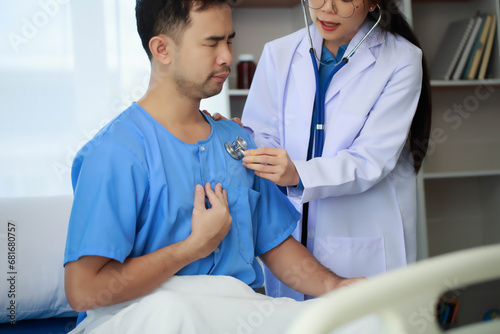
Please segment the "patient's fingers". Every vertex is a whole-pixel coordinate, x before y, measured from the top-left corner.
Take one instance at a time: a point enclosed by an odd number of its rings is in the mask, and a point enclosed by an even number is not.
[[[228,207],[227,195],[227,191],[224,189],[222,189],[222,184],[220,183],[219,182],[216,186],[216,190],[215,192],[220,201],[227,207]]]
[[[206,183],[205,188],[206,194],[209,201],[212,206],[219,204],[221,204],[227,207],[228,206],[227,199],[227,192],[226,195],[225,197],[224,195],[225,190],[223,191],[221,183],[217,183],[213,191],[210,185],[210,183]]]
[[[196,184],[194,199],[194,204],[193,215],[195,214],[199,214],[204,211],[206,210],[205,203],[205,192],[202,186],[198,184],[197,186]]]

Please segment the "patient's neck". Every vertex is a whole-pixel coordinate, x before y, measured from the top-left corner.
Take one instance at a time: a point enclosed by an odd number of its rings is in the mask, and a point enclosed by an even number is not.
[[[158,122],[181,141],[191,144],[196,144],[198,141],[206,139],[210,135],[211,129],[210,125],[203,115],[199,112],[200,100],[189,98],[178,93],[174,84],[168,80],[164,80],[163,82],[152,85],[151,82],[147,92],[137,103],[151,115]]]

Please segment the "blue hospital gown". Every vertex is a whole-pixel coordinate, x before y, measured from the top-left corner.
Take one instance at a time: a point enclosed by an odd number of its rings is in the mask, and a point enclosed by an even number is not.
[[[70,218],[64,264],[86,255],[103,256],[122,262],[127,258],[140,256],[185,239],[190,233],[195,188],[197,184],[211,183],[213,188],[219,182],[227,192],[232,224],[227,235],[213,253],[188,265],[179,271],[176,275],[228,275],[239,279],[255,289],[263,285],[263,272],[255,257],[266,252],[283,242],[295,229],[299,215],[288,200],[272,182],[255,176],[253,172],[242,166],[241,160],[235,160],[227,152],[224,146],[225,142],[233,142],[237,136],[242,136],[248,143],[250,148],[256,148],[248,134],[232,121],[215,121],[205,115],[211,127],[210,137],[195,144],[187,144],[176,138],[137,104],[133,104],[108,124],[80,150],[74,160],[72,170],[72,181],[74,192],[74,202]]]

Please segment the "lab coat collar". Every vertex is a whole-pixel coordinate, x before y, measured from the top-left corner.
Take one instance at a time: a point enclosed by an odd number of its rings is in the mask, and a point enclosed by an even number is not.
[[[325,99],[326,103],[332,99],[340,90],[344,86],[359,73],[375,62],[376,58],[370,49],[383,43],[385,39],[385,34],[378,26],[359,47],[346,65],[335,74],[327,91]],[[297,49],[297,53],[302,56],[294,65],[295,78],[302,88],[302,93],[300,97],[304,110],[308,111],[312,117],[312,111],[316,88],[314,74],[312,67],[309,51],[310,48],[307,36],[307,31],[303,28],[304,36]],[[346,50],[345,57],[351,52],[357,44],[373,26],[374,21],[366,20],[351,41]],[[312,41],[318,57],[321,58],[323,39],[314,24],[310,24],[310,29]],[[319,66],[317,60],[315,66]]]
[[[314,24],[312,24],[308,27],[310,28],[311,38],[313,42],[313,45],[317,52],[318,57],[322,56],[321,55],[322,46],[323,42],[323,38],[322,37],[316,28]],[[309,42],[307,36],[307,31],[304,27],[303,32],[304,30],[304,37],[301,42],[297,50],[303,57],[307,57],[307,59],[310,59],[309,51],[310,47]]]
[[[376,61],[375,56],[371,50],[374,47],[381,44],[385,39],[384,35],[378,26],[364,41],[352,56],[344,67],[336,73],[329,86],[325,99],[325,103],[328,103],[349,81]],[[373,21],[365,21],[364,23],[348,45],[345,55],[346,56],[353,50],[356,45],[365,35],[369,31],[373,25]]]
[[[377,27],[360,46],[356,52],[356,53],[364,49],[368,49],[378,45],[385,41],[385,35],[381,29]],[[350,42],[346,51],[345,55],[347,56],[354,48],[357,44],[373,26],[375,22],[370,20],[366,20],[356,34]]]
[[[385,36],[380,28],[378,26],[360,46],[353,57],[358,53],[365,49],[365,50],[378,45],[385,41]],[[346,49],[345,56],[347,56],[354,48],[357,44],[373,26],[374,22],[372,21],[366,20],[351,41]],[[318,57],[321,59],[323,39],[314,24],[310,24],[310,28],[311,38]],[[311,62],[309,52],[310,47],[305,27],[304,30],[304,36],[299,45],[297,51],[302,57],[303,62],[305,57],[309,63]],[[301,61],[297,65],[304,65]],[[375,61],[375,58],[371,59]]]
[[[308,119],[300,125],[306,130],[297,132],[307,134],[307,138],[303,138],[307,141],[312,115],[316,91],[315,78],[309,51],[310,48],[305,27],[303,31],[302,39],[298,45],[296,52],[300,57],[292,63],[293,71],[293,80],[296,86],[300,88],[301,93],[299,96],[301,107],[301,119]],[[375,62],[376,58],[369,49],[384,42],[384,35],[378,27],[370,35],[361,45],[345,66],[337,72],[332,80],[325,99],[325,103],[330,100],[353,78],[359,73]],[[369,21],[364,23],[356,35],[352,39],[347,48],[345,55],[347,56],[358,42],[359,42],[372,26],[373,22]],[[323,39],[313,23],[310,27],[311,36],[313,44],[319,58],[321,57]],[[303,149],[307,150],[306,145]],[[315,66],[319,66],[317,62]]]

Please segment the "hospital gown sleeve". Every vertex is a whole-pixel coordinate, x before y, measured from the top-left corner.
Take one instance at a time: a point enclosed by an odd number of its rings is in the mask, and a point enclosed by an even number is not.
[[[148,189],[148,175],[144,166],[131,151],[119,144],[108,141],[91,141],[79,152],[74,161],[72,169],[72,177],[74,193],[74,201],[69,224],[64,263],[76,260],[82,256],[89,255],[102,256],[123,262],[131,252],[135,239],[137,224],[141,211],[144,207]]]
[[[260,194],[259,203],[256,216],[257,222],[257,235],[256,240],[255,255],[258,256],[272,249],[280,244],[290,236],[295,229],[300,216],[299,212],[295,209],[288,198],[279,190],[277,186],[270,181],[256,176],[256,181]]]

